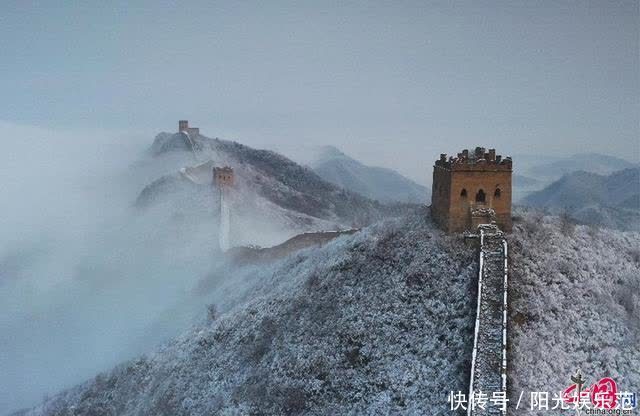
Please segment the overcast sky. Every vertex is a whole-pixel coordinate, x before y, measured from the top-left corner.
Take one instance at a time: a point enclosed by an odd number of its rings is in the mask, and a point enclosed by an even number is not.
[[[55,130],[92,129],[128,131],[151,140],[157,131],[175,130],[178,118],[187,118],[207,135],[235,139],[251,145],[282,150],[291,154],[302,145],[333,144],[364,161],[393,167],[415,178],[428,175],[435,155],[477,145],[498,148],[498,153],[572,153],[591,150],[639,160],[639,17],[637,1],[373,2],[235,2],[192,1],[181,5],[169,2],[30,2],[22,0],[0,3],[0,121]]]

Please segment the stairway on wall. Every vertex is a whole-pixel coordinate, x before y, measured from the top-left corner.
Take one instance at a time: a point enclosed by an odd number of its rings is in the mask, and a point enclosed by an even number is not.
[[[477,312],[469,396],[481,392],[489,399],[484,409],[477,407],[468,411],[468,415],[501,415],[505,414],[498,405],[489,401],[495,392],[506,392],[506,301],[507,245],[503,233],[494,225],[481,225],[479,229],[480,233],[480,258]]]

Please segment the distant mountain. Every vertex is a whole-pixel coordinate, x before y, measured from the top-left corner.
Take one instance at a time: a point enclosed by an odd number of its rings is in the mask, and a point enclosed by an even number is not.
[[[533,192],[542,189],[546,183],[527,176],[516,174],[514,174],[512,180],[512,197],[514,203],[520,203],[520,201],[528,195]]]
[[[563,175],[578,171],[582,171],[606,175],[620,170],[637,167],[639,167],[626,160],[617,157],[595,153],[581,153],[566,158],[554,159],[548,162],[546,158],[541,158],[542,163],[536,163],[531,160],[527,161],[528,166],[523,166],[522,173],[537,179],[544,178],[558,178]]]
[[[169,165],[173,168],[159,176],[143,189],[135,203],[139,208],[152,209],[163,207],[174,217],[210,217],[216,213],[218,200],[213,193],[211,167],[228,165],[234,168],[236,185],[228,200],[235,223],[241,225],[233,229],[236,243],[268,245],[281,242],[299,232],[339,229],[365,225],[389,215],[394,215],[410,207],[384,205],[350,190],[341,188],[323,179],[310,168],[304,167],[273,151],[254,149],[236,142],[210,138],[200,135],[188,138],[183,134],[160,133],[151,147],[151,155],[156,164]]]
[[[578,221],[583,223],[610,226],[623,229],[640,229],[640,168],[632,168],[619,171],[606,176],[583,171],[574,172],[563,177],[540,191],[532,193],[523,200],[524,205],[547,208],[552,212],[566,211],[569,215]]]
[[[315,161],[310,164],[314,171],[325,180],[345,189],[356,192],[369,198],[383,202],[404,202],[421,203],[426,201],[431,197],[429,189],[409,179],[392,169],[365,165],[345,154],[333,146],[325,146],[320,149]]]
[[[540,181],[530,177],[522,175],[517,174],[513,174],[513,186],[516,187],[520,187],[525,188],[534,187],[540,185]]]

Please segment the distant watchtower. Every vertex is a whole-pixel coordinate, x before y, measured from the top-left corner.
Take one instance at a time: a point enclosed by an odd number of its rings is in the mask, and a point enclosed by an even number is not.
[[[185,132],[190,136],[198,136],[199,134],[199,128],[193,127],[189,127],[189,123],[188,120],[179,120],[179,124],[178,131],[179,133],[184,132]]]
[[[441,154],[440,159],[436,161],[434,167],[431,211],[433,219],[447,232],[461,232],[467,230],[475,230],[479,224],[495,222],[503,231],[510,231],[512,227],[511,216],[512,182],[512,161],[510,157],[503,158],[495,153],[495,149],[487,149],[478,146],[472,154],[466,149],[454,157],[447,158],[447,154]]]
[[[235,180],[234,172],[232,168],[228,166],[223,167],[213,167],[213,181],[215,186],[221,189],[227,188],[229,187],[233,187]]]

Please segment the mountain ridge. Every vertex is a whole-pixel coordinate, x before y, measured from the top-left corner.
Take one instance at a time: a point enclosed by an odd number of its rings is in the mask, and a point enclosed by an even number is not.
[[[404,176],[392,169],[374,166],[368,166],[349,156],[334,146],[322,146],[311,166],[316,173],[326,180],[342,188],[351,190],[369,198],[383,202],[427,202],[430,193],[429,189]]]
[[[558,177],[577,171],[585,171],[605,175],[624,169],[639,167],[637,163],[633,163],[627,160],[614,156],[598,153],[591,152],[589,153],[579,153],[566,157],[556,157],[549,161],[540,163],[530,163],[528,168],[524,170],[524,174],[532,177],[536,179]],[[542,160],[545,160],[545,155]]]
[[[236,223],[245,223],[250,220],[253,226],[247,228],[237,243],[246,244],[273,245],[302,232],[342,229],[366,225],[388,216],[394,216],[416,208],[408,204],[384,204],[325,181],[309,167],[305,167],[274,151],[255,149],[237,142],[210,138],[200,135],[188,138],[184,134],[159,133],[150,149],[150,156],[161,161],[168,155],[182,155],[181,163],[176,163],[173,171],[153,181],[142,190],[138,197],[136,204],[139,208],[146,209],[166,203],[172,213],[167,215],[199,216],[203,217],[215,215],[217,202],[211,190],[211,180],[205,176],[211,174],[205,169],[199,169],[205,177],[195,185],[177,171],[179,166],[207,163],[214,165],[229,165],[234,169],[236,184],[227,198],[232,205],[233,215],[241,219]],[[263,234],[276,233],[277,237],[252,240],[250,235],[267,226],[271,229]],[[196,152],[191,151],[191,143],[196,146]]]
[[[536,207],[543,207],[555,213],[564,212],[576,220],[584,223],[610,226],[620,228],[640,229],[640,168],[630,168],[614,172],[608,175],[601,175],[593,172],[579,171],[565,175],[542,190],[532,193],[522,200],[524,204]]]
[[[476,253],[457,236],[445,235],[432,224],[427,212],[386,221],[349,236],[343,236],[319,249],[306,249],[269,266],[237,268],[233,277],[211,290],[223,291],[241,281],[251,285],[244,295],[219,306],[219,313],[201,322],[153,353],[133,360],[19,414],[33,416],[79,414],[123,415],[296,414],[449,414],[448,392],[467,390],[475,305]],[[513,233],[508,236],[510,247],[510,359],[509,370],[510,400],[517,401],[519,391],[557,391],[565,388],[577,364],[587,375],[610,375],[613,367],[619,387],[627,390],[640,383],[640,375],[634,369],[640,365],[640,298],[636,276],[640,273],[640,258],[632,249],[640,244],[640,234],[579,226],[571,233],[562,232],[561,219],[518,210]],[[590,298],[595,306],[586,309],[574,299]],[[620,340],[602,351],[601,338]],[[574,343],[582,330],[594,334],[578,344]],[[628,365],[610,367],[612,360]]]

